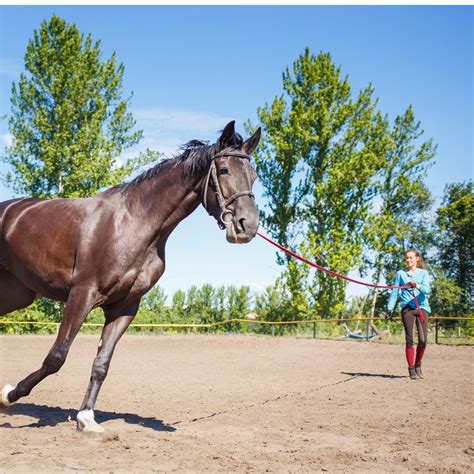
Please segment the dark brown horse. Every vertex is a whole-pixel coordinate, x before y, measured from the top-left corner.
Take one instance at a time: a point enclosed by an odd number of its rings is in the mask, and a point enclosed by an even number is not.
[[[116,344],[134,318],[143,295],[154,286],[165,270],[165,246],[169,236],[176,226],[202,203],[226,233],[227,240],[232,243],[247,243],[256,235],[259,221],[252,188],[256,175],[248,157],[255,149],[260,139],[260,128],[246,142],[235,132],[233,120],[226,126],[217,142],[211,146],[195,140],[184,146],[181,155],[161,162],[129,183],[117,186],[90,198],[45,200],[30,198],[16,199],[0,203],[0,315],[29,306],[38,295],[67,303],[56,340],[39,369],[22,380],[15,387],[4,385],[0,406],[7,407],[28,394],[44,378],[59,371],[74,339],[89,312],[100,306],[105,313],[105,321],[87,392],[77,417],[78,429],[86,431],[103,431],[102,427],[95,422],[93,409],[101,386],[106,376]]]

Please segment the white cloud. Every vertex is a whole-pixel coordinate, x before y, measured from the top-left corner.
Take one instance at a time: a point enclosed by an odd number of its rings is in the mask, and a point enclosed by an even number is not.
[[[171,156],[177,153],[179,148],[184,142],[190,139],[181,139],[177,136],[161,136],[158,134],[155,136],[149,136],[146,130],[144,130],[144,137],[140,143],[140,152],[148,148],[152,150],[157,150],[162,153],[166,156]]]
[[[117,165],[121,166],[121,165],[125,164],[127,160],[137,157],[141,153],[148,149],[160,152],[160,153],[164,154],[164,157],[171,157],[177,152],[179,147],[182,143],[177,140],[173,140],[170,142],[165,139],[161,140],[149,137],[145,135],[138,145],[129,150],[122,153],[117,159]]]
[[[148,148],[163,153],[167,158],[179,153],[180,146],[192,139],[209,140],[210,144],[216,141],[220,132],[230,120],[238,120],[238,118],[198,111],[160,108],[152,108],[150,109],[136,109],[132,111],[134,117],[137,123],[136,128],[143,130],[144,136],[137,146],[123,153],[117,160],[118,164],[123,164],[129,158],[134,157]],[[239,120],[239,127],[241,130],[243,124]]]
[[[0,75],[11,78],[15,78],[20,75],[23,69],[22,64],[14,60],[6,59],[0,59]]]
[[[160,134],[169,135],[170,132],[174,132],[180,135],[184,132],[190,132],[211,137],[216,135],[219,130],[223,129],[226,124],[234,118],[204,112],[173,109],[155,108],[153,109],[138,109],[133,113],[138,123],[145,129],[159,130]]]
[[[7,147],[8,147],[12,146],[13,142],[13,135],[9,133],[5,133],[1,135],[2,144]]]

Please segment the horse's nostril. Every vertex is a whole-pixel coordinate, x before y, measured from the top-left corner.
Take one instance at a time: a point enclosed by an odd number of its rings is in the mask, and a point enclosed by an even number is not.
[[[245,226],[244,224],[245,218],[241,218],[239,221],[240,227],[243,232],[245,232]]]

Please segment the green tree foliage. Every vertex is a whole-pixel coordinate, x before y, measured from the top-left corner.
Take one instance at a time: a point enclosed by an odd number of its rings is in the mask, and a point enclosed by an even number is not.
[[[205,284],[196,292],[194,301],[193,310],[197,316],[200,323],[205,324],[216,322],[218,318],[217,318],[215,302],[215,289],[209,284]]]
[[[141,308],[147,311],[153,312],[157,314],[161,313],[166,304],[166,296],[163,289],[156,284],[142,299],[141,304]]]
[[[176,321],[181,323],[186,321],[186,294],[183,290],[178,290],[173,294],[172,301],[173,314]]]
[[[450,184],[446,188],[441,207],[437,211],[437,222],[438,230],[437,241],[440,263],[444,271],[445,276],[451,278],[461,290],[460,301],[464,309],[470,311],[474,310],[474,201],[473,184],[472,180],[467,182]],[[458,307],[457,314],[463,309]]]
[[[445,275],[443,271],[438,268],[432,269],[434,276],[434,281],[432,287],[432,292],[430,296],[430,305],[432,310],[432,314],[436,316],[454,316],[459,315],[464,316],[465,307],[463,303],[463,291],[456,283],[453,279]],[[449,321],[446,325],[450,326]]]
[[[294,306],[291,303],[291,293],[282,288],[280,282],[277,281],[275,285],[269,286],[261,293],[255,295],[255,310],[259,320],[271,322],[276,322],[287,321],[293,319],[292,315]],[[256,331],[267,334],[271,333],[272,329],[271,325],[260,325],[262,326],[257,326]],[[295,329],[288,325],[284,330]],[[281,333],[282,326],[279,326],[279,333]]]
[[[374,178],[383,165],[388,145],[386,137],[387,122],[376,109],[372,85],[367,86],[353,99],[348,77],[341,77],[341,69],[335,66],[330,54],[324,53],[315,56],[308,49],[294,62],[292,70],[287,68],[283,76],[284,94],[274,99],[273,103],[257,109],[264,135],[256,157],[257,170],[268,200],[268,209],[261,213],[262,223],[278,242],[302,253],[306,257],[344,274],[361,263],[364,244],[365,220],[370,210],[371,200],[376,190]],[[301,265],[288,260],[285,274],[286,284],[292,294],[294,316],[312,313],[308,309],[310,304],[326,318],[343,310],[345,283],[320,273],[312,273]],[[279,263],[285,262],[280,256]]]
[[[170,327],[175,324],[199,324],[224,321],[231,318],[242,319],[249,311],[254,311],[259,321],[280,322],[295,319],[291,302],[291,293],[278,282],[261,292],[252,293],[248,287],[222,286],[216,288],[209,285],[191,287],[188,291],[178,291],[174,293],[170,304],[168,305],[162,289],[156,286],[146,295],[133,323],[146,326],[130,328],[130,333],[175,333],[190,332],[195,333],[202,330],[195,328]],[[8,324],[0,324],[0,332],[12,334],[35,333],[47,333],[54,334],[57,330],[57,324],[48,325],[36,323],[56,322],[37,307],[31,307],[11,313],[8,317]],[[367,315],[362,311],[368,296],[352,298],[352,306],[342,314],[344,324],[318,324],[315,329],[318,337],[340,338],[349,330],[365,334],[367,330],[366,322],[358,319]],[[313,325],[263,325],[254,323],[250,319],[247,324],[240,323],[228,323],[204,330],[205,333],[249,332],[270,335],[300,334],[311,338],[313,331]],[[447,309],[450,315],[456,310],[462,291],[453,280],[442,274],[436,274],[435,284],[432,291],[431,304],[434,315],[445,314],[438,308]],[[97,326],[83,326],[82,331],[92,333],[100,333],[105,317],[98,307],[87,318],[86,323],[92,323]],[[446,330],[462,329],[464,335],[472,338],[472,328],[462,322],[441,322]],[[403,338],[403,327],[401,321],[397,319],[389,324],[391,331],[399,338]],[[378,322],[381,330],[387,327],[387,322]],[[201,315],[205,299],[209,305]],[[145,325],[164,324],[158,328]],[[20,321],[28,324],[14,324]]]
[[[251,308],[251,297],[250,288],[245,285],[238,288],[232,286],[228,287],[227,294],[227,307],[228,317],[237,319],[242,318],[245,314],[249,312]]]
[[[366,231],[368,250],[365,259],[368,266],[374,270],[373,282],[379,284],[383,275],[388,283],[392,282],[396,272],[403,263],[403,253],[406,249],[414,247],[424,254],[431,243],[429,239],[431,229],[427,222],[426,213],[431,209],[432,201],[430,193],[423,181],[436,152],[436,147],[431,140],[421,141],[423,133],[420,122],[416,121],[412,107],[410,105],[403,116],[397,116],[393,125],[385,137],[386,143],[383,166],[379,171],[376,186],[376,198],[377,208],[368,217]],[[371,314],[374,315],[378,292],[374,291],[371,303]]]
[[[25,58],[25,73],[21,74],[19,82],[13,85],[11,98],[12,110],[9,126],[13,139],[12,147],[8,147],[3,161],[9,164],[12,171],[6,177],[6,183],[12,187],[16,193],[40,197],[80,197],[92,195],[100,189],[120,182],[144,161],[131,159],[121,166],[116,159],[125,150],[139,142],[142,131],[131,131],[136,123],[128,109],[130,99],[122,99],[123,64],[118,64],[115,53],[106,61],[101,60],[100,42],[93,42],[90,35],[83,37],[76,25],[66,23],[60,16],[53,15],[49,21],[44,21],[28,43]]]
[[[241,319],[251,311],[252,296],[249,287],[244,285],[238,288],[233,286],[229,286],[226,292],[227,306],[226,308],[225,319]],[[227,326],[228,330],[236,331],[247,330],[247,326],[243,326],[239,321]]]

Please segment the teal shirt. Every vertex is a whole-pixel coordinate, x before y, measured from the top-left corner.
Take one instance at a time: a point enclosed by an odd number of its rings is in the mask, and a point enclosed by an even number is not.
[[[420,286],[420,290],[414,289],[407,290],[399,289],[394,289],[391,291],[387,306],[387,309],[390,313],[394,309],[399,293],[401,294],[401,304],[403,309],[406,306],[416,310],[416,304],[413,295],[413,291],[417,299],[420,307],[430,313],[432,312],[429,304],[428,297],[430,293],[430,280],[429,273],[423,269],[417,268],[411,276],[406,270],[400,270],[397,272],[393,286],[400,286],[405,285],[410,281],[412,281]]]

